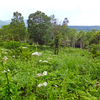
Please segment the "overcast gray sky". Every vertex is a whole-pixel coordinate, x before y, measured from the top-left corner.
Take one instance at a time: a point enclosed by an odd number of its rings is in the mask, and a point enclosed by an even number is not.
[[[13,12],[17,11],[21,13],[24,18],[24,19],[28,19],[29,14],[34,13],[38,10],[39,10],[43,12],[47,15],[49,16],[53,14],[54,14],[57,19],[59,19],[59,21],[61,21],[66,17],[67,17],[70,23],[68,24],[71,25],[100,25],[100,0],[1,0],[0,3],[0,20],[8,20],[12,18],[13,16]]]

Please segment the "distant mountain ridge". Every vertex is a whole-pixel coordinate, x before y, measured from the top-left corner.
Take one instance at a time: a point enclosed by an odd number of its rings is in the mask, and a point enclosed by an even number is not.
[[[97,31],[100,30],[100,26],[67,26],[72,29],[73,28],[74,28],[78,31],[82,31],[80,30],[86,31],[84,32],[90,31],[94,29]]]
[[[68,27],[72,29],[73,28],[74,28],[78,31],[82,31],[80,30],[86,31],[84,32],[90,31],[94,29],[96,29],[96,31],[100,30],[100,26],[82,26],[72,25],[74,26],[71,25],[69,26]],[[2,25],[6,25],[10,24],[11,20],[6,20],[4,21],[0,20],[0,27],[4,26]],[[24,19],[25,25],[27,28],[27,19]]]
[[[11,20],[7,21],[4,21],[0,20],[0,27],[4,26],[2,25],[7,25],[11,23],[9,21]]]
[[[6,20],[4,21],[0,20],[0,27],[2,27],[4,25],[9,25],[11,21],[12,20]],[[26,27],[27,25],[27,20],[26,19],[24,20]]]

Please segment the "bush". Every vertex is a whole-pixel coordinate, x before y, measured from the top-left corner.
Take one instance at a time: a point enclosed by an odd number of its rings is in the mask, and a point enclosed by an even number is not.
[[[0,39],[0,46],[3,46],[4,45],[3,40]]]
[[[100,56],[100,45],[98,44],[99,45],[93,44],[89,46],[88,49],[93,55],[93,57],[95,57]]]
[[[15,49],[19,47],[20,46],[20,42],[16,41],[8,41],[10,42],[5,42],[4,45],[5,48],[10,49]]]
[[[29,48],[20,46],[19,48],[13,51],[14,54],[16,58],[20,57],[22,59],[20,60],[30,59],[31,55]]]

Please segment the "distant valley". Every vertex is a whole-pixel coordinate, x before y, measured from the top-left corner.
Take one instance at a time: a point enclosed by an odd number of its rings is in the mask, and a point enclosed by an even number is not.
[[[80,26],[72,25],[74,26],[70,25],[68,27],[72,29],[73,28],[74,28],[78,31],[82,31],[80,30],[86,31],[84,32],[91,31],[92,29],[96,29],[96,31],[100,30],[100,26]],[[11,20],[6,20],[4,21],[0,20],[0,27],[4,26],[2,25],[6,25],[10,24]],[[25,18],[24,23],[25,21],[25,25],[27,28],[27,20]]]

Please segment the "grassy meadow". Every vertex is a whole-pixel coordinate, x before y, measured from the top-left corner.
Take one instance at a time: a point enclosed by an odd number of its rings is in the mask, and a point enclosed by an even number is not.
[[[26,44],[27,45],[24,44],[12,49],[6,46],[1,46],[0,49],[0,100],[100,100],[100,57],[96,58],[98,57],[93,58],[91,53],[88,51],[83,49],[75,48],[70,48],[64,47],[59,49],[59,53],[58,55],[54,55],[54,50],[48,47],[43,46],[41,50],[38,46],[30,46]]]

